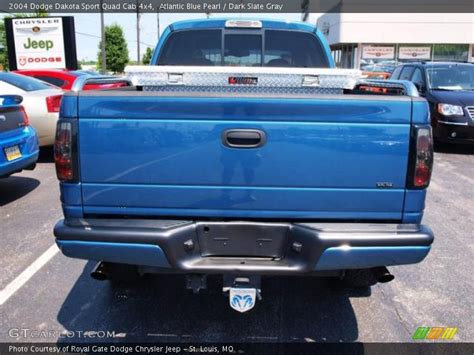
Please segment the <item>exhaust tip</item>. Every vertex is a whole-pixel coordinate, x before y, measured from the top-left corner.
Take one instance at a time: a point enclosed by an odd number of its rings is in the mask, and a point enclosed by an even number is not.
[[[378,283],[387,283],[393,280],[394,280],[395,277],[389,271],[386,267],[377,267],[379,268],[374,268],[373,271],[375,277]]]
[[[393,280],[394,280],[395,277],[391,274],[387,274],[389,275],[383,275],[381,276],[376,280],[380,283],[387,283]]]
[[[91,272],[90,276],[94,279],[100,281],[104,281],[108,279],[107,275],[102,272],[101,272],[95,271],[97,272]]]
[[[91,272],[90,275],[93,279],[100,281],[104,281],[108,279],[108,275],[106,271],[105,270],[106,268],[104,263],[99,261]]]

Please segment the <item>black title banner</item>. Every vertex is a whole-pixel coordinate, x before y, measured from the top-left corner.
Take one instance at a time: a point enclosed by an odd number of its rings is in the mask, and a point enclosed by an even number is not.
[[[50,343],[0,343],[0,354],[23,354],[27,355],[68,354],[162,354],[185,354],[189,353],[210,354],[309,354],[319,353],[366,355],[378,354],[382,353],[388,355],[409,354],[472,354],[474,344],[462,343],[339,343],[220,343],[158,343],[154,344],[146,343],[73,343],[58,344]]]
[[[131,12],[154,13],[158,12],[167,13],[296,13],[382,13],[474,13],[474,0],[468,0],[331,0],[5,0],[1,0],[0,5],[0,12],[15,13],[31,13],[41,11],[45,11],[49,13],[124,13]]]

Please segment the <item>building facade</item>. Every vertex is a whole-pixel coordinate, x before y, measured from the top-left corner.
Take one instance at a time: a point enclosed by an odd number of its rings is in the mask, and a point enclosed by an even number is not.
[[[367,70],[389,71],[400,62],[413,61],[453,61],[474,62],[474,13],[447,13],[443,14],[431,13],[414,13],[410,14],[396,13],[328,13],[320,16],[310,15],[306,20],[315,23],[328,39],[337,66],[343,68],[359,68]]]

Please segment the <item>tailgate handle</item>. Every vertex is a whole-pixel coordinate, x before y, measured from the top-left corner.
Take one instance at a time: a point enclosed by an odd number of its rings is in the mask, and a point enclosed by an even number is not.
[[[263,146],[266,142],[266,135],[264,131],[252,129],[230,129],[224,131],[222,135],[222,141],[225,146],[232,148],[257,148]]]

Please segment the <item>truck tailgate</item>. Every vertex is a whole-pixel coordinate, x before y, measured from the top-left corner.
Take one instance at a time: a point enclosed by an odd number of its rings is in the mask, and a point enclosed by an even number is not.
[[[412,103],[409,97],[335,95],[307,96],[223,95],[124,91],[96,92],[80,92],[78,99],[80,166],[84,214],[104,214],[206,217],[224,218],[341,219],[400,220],[402,216],[407,172]],[[265,139],[259,147],[228,147],[223,136],[229,130],[264,132]]]

